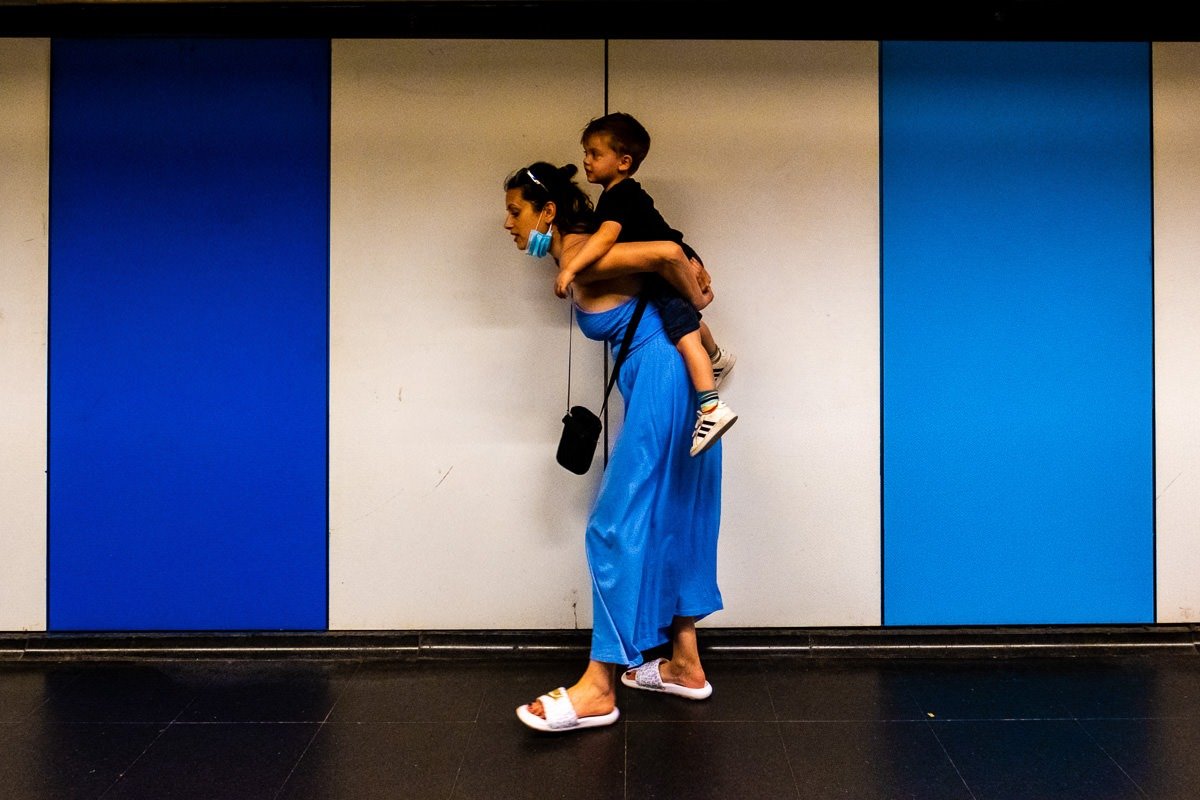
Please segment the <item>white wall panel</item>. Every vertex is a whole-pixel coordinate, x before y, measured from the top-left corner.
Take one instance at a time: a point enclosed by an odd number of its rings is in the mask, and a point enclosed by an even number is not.
[[[741,416],[724,440],[724,501],[718,570],[727,609],[705,621],[714,626],[794,626],[880,624],[878,58],[875,42],[617,41],[610,45],[609,110],[631,112],[647,126],[653,140],[650,153],[638,176],[670,223],[701,253],[713,276],[716,298],[704,315],[719,341],[738,353],[739,363],[721,395]]]
[[[49,41],[45,39],[0,39],[0,376],[0,537],[6,554],[0,561],[0,630],[45,630],[46,621],[46,487],[48,208]]]
[[[582,539],[588,506],[596,489],[600,466],[583,478],[567,472],[553,461],[565,403],[569,307],[553,295],[553,265],[519,253],[503,228],[503,181],[511,171],[534,160],[579,161],[578,131],[603,105],[603,45],[600,41],[338,40],[333,47],[331,174],[330,620],[331,629],[540,628],[590,627],[590,590]],[[574,401],[599,406],[603,350],[576,337]]]
[[[1200,43],[1155,43],[1153,49],[1155,375],[1156,578],[1157,622],[1200,622],[1200,473],[1200,314],[1200,227],[1197,222],[1200,218]]]

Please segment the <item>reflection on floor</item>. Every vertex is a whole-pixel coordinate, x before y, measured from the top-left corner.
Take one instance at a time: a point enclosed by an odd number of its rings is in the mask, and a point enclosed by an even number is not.
[[[7,800],[320,798],[324,800],[582,798],[793,798],[1035,800],[1141,798],[1194,800],[1200,792],[1200,656],[1177,654],[989,658],[710,658],[706,668],[715,693],[701,702],[619,688],[620,721],[610,727],[559,735],[535,734],[516,721],[514,707],[556,686],[573,683],[580,665],[572,661],[293,660],[82,662],[0,661],[0,796]]]

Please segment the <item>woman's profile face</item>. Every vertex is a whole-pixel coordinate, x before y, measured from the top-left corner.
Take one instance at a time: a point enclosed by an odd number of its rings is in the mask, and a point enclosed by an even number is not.
[[[538,224],[543,215],[536,210],[531,202],[524,198],[520,188],[506,190],[505,198],[506,214],[504,224],[504,229],[511,234],[518,249],[524,250],[528,247],[529,234]]]

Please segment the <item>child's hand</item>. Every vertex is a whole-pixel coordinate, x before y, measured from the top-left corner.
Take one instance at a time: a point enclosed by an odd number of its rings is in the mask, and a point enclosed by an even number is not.
[[[693,275],[699,286],[701,295],[694,303],[697,310],[702,310],[710,304],[714,298],[714,294],[711,285],[711,277],[702,263],[697,258],[691,258],[689,262],[692,269]]]
[[[556,277],[555,288],[555,293],[558,297],[563,298],[567,297],[569,287],[574,282],[574,274],[564,270],[559,272]]]

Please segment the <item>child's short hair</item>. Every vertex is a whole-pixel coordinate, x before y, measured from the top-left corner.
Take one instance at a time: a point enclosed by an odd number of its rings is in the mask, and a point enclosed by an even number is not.
[[[635,173],[647,155],[650,147],[650,135],[644,126],[630,114],[622,112],[614,112],[592,119],[585,127],[581,135],[581,143],[594,134],[608,135],[611,148],[619,155],[629,155],[632,161],[629,175]]]

